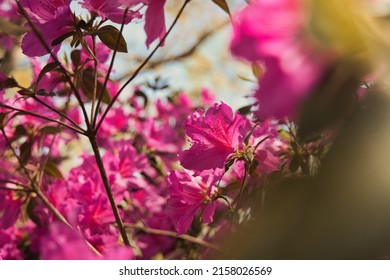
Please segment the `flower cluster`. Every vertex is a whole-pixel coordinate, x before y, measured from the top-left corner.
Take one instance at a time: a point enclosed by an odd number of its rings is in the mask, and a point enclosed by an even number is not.
[[[259,203],[251,199],[268,188],[268,183],[293,174],[299,176],[314,175],[312,160],[319,161],[326,151],[330,138],[301,141],[297,135],[296,125],[284,117],[296,117],[301,103],[324,74],[325,61],[304,31],[308,19],[302,0],[255,0],[234,18],[234,35],[231,46],[233,54],[255,63],[261,63],[265,70],[255,94],[260,109],[234,111],[227,103],[220,101],[205,87],[197,101],[186,92],[170,86],[163,87],[168,93],[166,98],[150,98],[146,83],[135,85],[130,91],[125,89],[151,57],[123,84],[111,79],[116,52],[128,52],[123,30],[124,25],[144,22],[147,47],[159,39],[157,48],[163,45],[166,32],[164,10],[166,0],[69,0],[43,1],[20,0],[15,2],[0,1],[0,14],[18,27],[18,33],[0,35],[0,41],[11,40],[5,47],[12,50],[20,37],[22,51],[32,65],[33,81],[26,87],[7,73],[0,72],[0,151],[2,155],[0,169],[0,259],[154,259],[169,258],[192,259],[204,257],[219,246],[223,234],[245,223]],[[180,14],[190,1],[185,1]]]

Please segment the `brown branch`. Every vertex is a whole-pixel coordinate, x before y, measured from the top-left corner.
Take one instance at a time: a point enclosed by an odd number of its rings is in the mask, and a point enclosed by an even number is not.
[[[99,108],[103,99],[105,89],[106,89],[114,64],[119,44],[121,37],[122,36],[124,27],[128,12],[128,8],[126,8],[124,14],[119,32],[117,39],[115,43],[115,47],[113,52],[108,70],[107,69],[107,74],[104,80],[104,82],[102,88],[98,97],[98,100],[94,114],[92,117],[91,121],[92,123],[92,127],[95,127],[99,110]]]
[[[145,225],[135,224],[131,224],[127,223],[126,222],[125,227],[134,228],[142,231],[145,233],[159,235],[166,236],[174,238],[178,238],[187,241],[215,250],[219,251],[220,250],[217,246],[203,240],[196,237],[185,234],[178,235],[176,232],[166,230],[156,229],[144,226]]]
[[[124,243],[127,246],[131,246],[125,229],[116,203],[114,197],[108,178],[104,165],[100,152],[96,137],[96,135],[89,135],[89,140],[93,150],[95,158],[105,189],[112,210],[115,218],[115,220],[119,230]]]
[[[84,135],[86,135],[85,131],[71,126],[67,124],[66,123],[49,117],[28,111],[18,108],[14,107],[1,103],[0,102],[0,107],[8,109],[21,113],[32,116],[42,119],[52,122],[54,122],[70,129],[77,133]]]

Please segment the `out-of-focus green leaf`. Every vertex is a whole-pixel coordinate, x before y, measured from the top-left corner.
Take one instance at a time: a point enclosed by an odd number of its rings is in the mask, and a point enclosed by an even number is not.
[[[238,181],[234,181],[230,183],[224,187],[221,187],[220,190],[221,190],[223,194],[226,194],[230,192],[235,191],[240,189],[241,185]]]
[[[79,66],[81,58],[81,54],[80,50],[73,50],[71,53],[71,60],[75,68],[77,68]]]
[[[59,63],[57,62],[52,62],[50,63],[49,63],[43,67],[43,68],[39,74],[37,80],[36,79],[36,84],[40,83],[39,82],[43,77],[46,73],[50,72],[57,68],[59,65]]]
[[[4,122],[7,115],[7,113],[4,113],[0,112],[0,129],[4,128]]]
[[[17,91],[20,95],[25,96],[30,96],[30,97],[34,95],[34,93],[30,90],[26,89],[22,89]]]
[[[251,164],[249,168],[249,175],[254,178],[257,178],[258,176],[258,175],[256,171],[257,167],[259,164],[259,162],[255,159],[254,159]]]
[[[44,127],[43,127],[38,131],[42,134],[56,134],[60,132],[61,131],[61,127],[55,126],[46,126]]]
[[[239,110],[238,108],[238,112],[242,115],[248,115],[251,111],[252,105],[253,104],[242,107]]]
[[[33,141],[30,139],[27,140],[27,141],[23,143],[20,147],[20,158],[23,164],[24,164],[28,161],[31,156],[32,149],[33,145]]]
[[[66,33],[53,40],[51,44],[53,46],[55,46],[62,43],[64,40],[76,34],[75,30],[70,32]]]
[[[12,78],[7,78],[4,82],[0,83],[0,90],[3,89],[12,88],[18,86],[18,84],[15,79],[11,77]]]
[[[92,68],[88,68],[83,71],[82,79],[80,85],[83,92],[91,101],[94,97],[94,85],[95,87],[94,78],[94,74]],[[103,92],[102,102],[106,104],[110,104],[111,98],[107,89],[106,87]],[[96,94],[97,94],[96,98],[100,97],[98,96],[101,92],[103,87],[102,83],[98,81],[97,84]]]
[[[4,18],[0,18],[0,31],[1,33],[10,34],[14,35],[19,36],[27,32],[28,30],[28,29],[21,27]]]
[[[44,173],[45,171],[45,174],[51,177],[63,179],[64,178],[61,172],[58,168],[56,164],[52,162],[48,162],[45,166]]]

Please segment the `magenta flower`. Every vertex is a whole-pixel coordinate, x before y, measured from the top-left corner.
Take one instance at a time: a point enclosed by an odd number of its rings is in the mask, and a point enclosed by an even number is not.
[[[73,18],[73,14],[69,7],[71,0],[58,0],[54,1],[44,0],[38,2],[30,0],[20,0],[21,4],[34,24],[41,33],[42,36],[47,45],[51,48],[52,42],[57,38],[73,30],[74,19]],[[23,53],[28,56],[42,56],[48,53],[44,46],[33,31],[29,31],[23,38],[21,46]],[[59,50],[59,45],[52,50],[55,52]]]
[[[117,0],[83,0],[84,3],[81,3],[82,7],[88,10],[92,14],[99,16],[103,19],[108,19],[116,23],[122,23],[124,15],[124,10],[121,6],[123,1]],[[125,23],[129,23],[132,19],[140,17],[140,13],[129,10]]]
[[[147,6],[145,14],[145,24],[144,29],[147,37],[146,40],[146,45],[149,49],[150,44],[154,42],[157,39],[162,39],[165,34],[166,30],[165,23],[164,8],[166,0],[120,0],[125,6],[130,7],[136,6],[140,4],[141,5]]]
[[[259,103],[259,109],[256,114],[261,120],[269,117],[282,118],[287,117],[296,118],[302,103],[308,96],[311,90],[316,84],[322,75],[324,64],[314,57],[297,50],[295,54],[293,48],[285,52],[291,53],[291,59],[285,60],[285,64],[280,60],[272,58],[265,59],[266,65],[266,71],[259,83],[255,96]]]
[[[51,224],[48,231],[45,235],[41,236],[39,241],[40,245],[40,258],[50,260],[75,260],[88,259],[92,260],[103,259],[111,259],[115,260],[124,259],[133,259],[134,255],[131,249],[119,246],[114,247],[104,253],[101,257],[94,253],[91,248],[89,248],[85,240],[80,233],[59,222]]]
[[[259,102],[258,118],[274,117],[280,118],[287,117],[296,118],[301,103],[305,99],[322,75],[325,64],[325,60],[313,46],[313,42],[304,35],[304,28],[309,16],[305,12],[304,1],[300,0],[256,0],[241,12],[237,17],[234,28],[234,34],[231,45],[232,53],[252,62],[263,61],[265,65],[265,74],[259,82],[259,86],[255,96]]]
[[[194,218],[198,213],[202,213],[202,223],[209,223],[213,221],[213,217],[217,204],[212,198],[215,188],[213,185],[218,179],[212,175],[208,177],[207,181],[203,178],[199,176],[191,176],[188,171],[172,171],[168,176],[170,198],[169,198],[168,202],[170,209],[170,216],[174,224],[176,230],[178,234],[184,234],[189,228]]]
[[[157,39],[162,39],[165,34],[166,29],[165,24],[164,7],[166,0],[148,0],[148,7],[145,14],[145,31],[147,35],[146,45],[149,47],[151,43]]]
[[[185,127],[185,131],[192,141],[192,145],[189,149],[182,152],[180,156],[181,165],[185,168],[200,171],[210,169],[223,168],[228,157],[243,141],[243,139],[250,130],[248,120],[239,114],[233,115],[233,110],[223,102],[219,104],[215,104],[204,113],[200,109],[193,113],[187,120]]]
[[[304,9],[302,0],[255,0],[238,15],[234,23],[234,33],[231,45],[232,52],[237,56],[253,61],[264,59],[265,57],[272,56],[278,57],[298,40],[298,34],[301,30],[305,21]]]

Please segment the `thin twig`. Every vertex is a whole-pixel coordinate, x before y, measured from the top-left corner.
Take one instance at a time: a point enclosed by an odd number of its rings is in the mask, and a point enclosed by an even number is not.
[[[56,108],[52,107],[44,102],[36,96],[34,94],[33,99],[35,100],[42,105],[67,120],[75,126],[75,128],[79,129],[80,130],[84,130],[70,118],[63,113],[57,110]]]
[[[92,117],[91,122],[93,127],[95,127],[100,106],[103,99],[105,89],[106,89],[112,70],[115,60],[119,44],[123,31],[128,12],[128,8],[126,8],[124,14],[121,25],[117,40],[116,41],[115,45],[108,70],[104,80],[103,85],[98,97],[98,100],[94,114]]]
[[[0,107],[8,109],[22,113],[28,115],[36,117],[42,119],[52,122],[54,122],[70,129],[77,133],[84,135],[86,135],[86,132],[77,128],[71,126],[66,123],[49,117],[35,113],[11,106],[1,103],[0,102]]]
[[[96,162],[102,179],[109,202],[115,218],[115,220],[119,230],[124,243],[126,246],[130,246],[130,243],[120,215],[108,178],[104,165],[100,152],[98,144],[96,139],[96,135],[92,135],[88,136],[94,153]]]
[[[237,215],[240,204],[242,197],[245,186],[247,174],[248,172],[248,168],[249,168],[247,164],[245,164],[244,175],[243,179],[239,193],[236,205],[233,213],[232,220],[232,225],[234,222],[235,218]]]
[[[92,43],[93,47],[92,51],[95,59],[94,60],[94,70],[93,68],[94,74],[94,82],[93,95],[91,107],[91,122],[93,128],[94,126],[94,120],[95,104],[97,96],[98,75],[97,66],[98,68],[98,62],[96,58],[96,38],[94,34],[92,37]]]
[[[178,238],[184,240],[203,246],[209,248],[219,251],[220,250],[217,246],[198,238],[185,234],[178,235],[176,232],[166,230],[156,229],[148,227],[146,227],[142,225],[132,224],[126,223],[125,226],[131,228],[135,228],[140,230],[146,233],[151,234],[166,236],[174,238]]]

